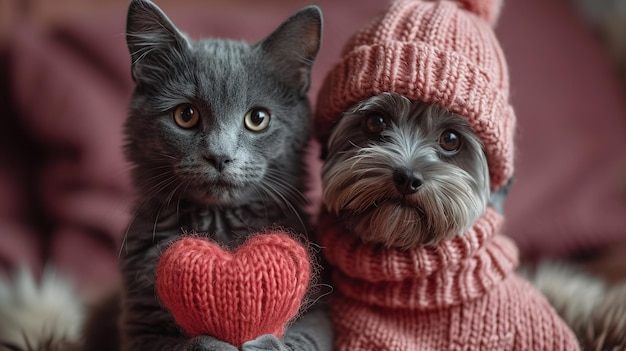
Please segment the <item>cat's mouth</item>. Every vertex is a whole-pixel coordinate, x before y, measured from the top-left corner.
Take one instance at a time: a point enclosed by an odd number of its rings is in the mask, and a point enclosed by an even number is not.
[[[198,201],[202,203],[213,205],[224,205],[232,203],[241,197],[241,185],[225,179],[217,179],[210,181],[204,180],[197,183],[193,188],[195,189],[188,189],[189,194]]]
[[[240,202],[248,193],[249,184],[243,181],[238,177],[223,173],[219,174],[203,172],[194,172],[185,176],[186,181],[181,187],[186,194],[197,202],[210,205],[228,205]]]
[[[227,180],[223,179],[219,179],[212,183],[213,185],[213,187],[222,188],[230,188],[235,187],[235,184]]]
[[[239,185],[232,181],[226,178],[221,177],[211,181],[203,181],[202,183],[202,187],[206,189],[223,190],[234,190],[240,187],[239,186]]]

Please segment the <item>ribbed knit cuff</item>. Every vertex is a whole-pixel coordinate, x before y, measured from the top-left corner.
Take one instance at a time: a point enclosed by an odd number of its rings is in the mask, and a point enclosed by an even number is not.
[[[379,245],[365,244],[354,234],[345,232],[340,228],[323,227],[320,236],[326,258],[335,268],[333,279],[335,285],[344,295],[373,305],[397,308],[431,309],[455,305],[483,295],[509,275],[517,265],[518,261],[517,249],[511,240],[501,235],[495,235],[502,223],[502,217],[490,208],[473,228],[462,235],[433,247],[424,246],[408,251],[384,248]],[[331,222],[331,215],[325,213],[321,220]]]

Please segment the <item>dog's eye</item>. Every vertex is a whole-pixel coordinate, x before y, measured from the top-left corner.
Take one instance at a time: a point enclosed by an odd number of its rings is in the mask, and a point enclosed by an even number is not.
[[[459,135],[453,130],[447,130],[442,133],[439,140],[439,143],[442,149],[448,152],[455,152],[459,150],[461,146],[461,139]]]
[[[386,129],[387,124],[385,119],[383,115],[377,114],[373,114],[366,117],[365,121],[364,126],[367,132],[375,134],[379,134]]]

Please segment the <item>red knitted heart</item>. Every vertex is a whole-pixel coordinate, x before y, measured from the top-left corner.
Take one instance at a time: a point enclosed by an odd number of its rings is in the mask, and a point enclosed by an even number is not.
[[[224,250],[216,244],[199,238],[187,237],[172,244],[163,254],[158,264],[156,284],[158,296],[181,328],[191,336],[209,335],[237,346],[264,334],[273,334],[278,337],[282,336],[286,323],[297,314],[310,280],[310,264],[306,249],[285,234],[262,234],[254,236],[232,253]]]

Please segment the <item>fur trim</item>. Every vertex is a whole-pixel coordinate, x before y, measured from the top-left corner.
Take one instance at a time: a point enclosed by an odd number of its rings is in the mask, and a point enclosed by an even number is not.
[[[11,279],[0,279],[0,345],[10,350],[41,350],[54,351],[64,349],[70,344],[78,341],[84,315],[82,303],[70,283],[50,267],[45,268],[39,284],[29,269],[22,267],[16,271]]]
[[[626,350],[626,282],[609,288],[603,300],[595,307],[587,320],[581,320],[578,326],[576,326],[576,331],[579,336],[582,350],[596,351],[607,350]]]
[[[573,330],[579,340],[582,350],[592,351],[609,350],[626,350],[626,281],[618,285],[610,286],[603,281],[587,273],[573,264],[565,262],[541,262],[533,271],[527,268],[519,272],[524,275],[545,295],[557,312]]]

